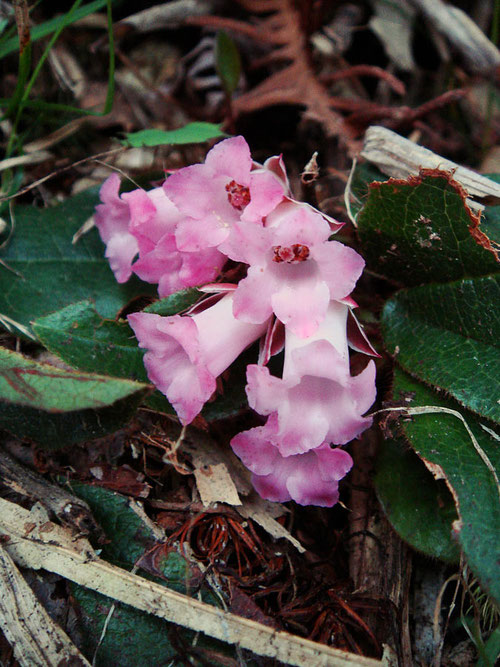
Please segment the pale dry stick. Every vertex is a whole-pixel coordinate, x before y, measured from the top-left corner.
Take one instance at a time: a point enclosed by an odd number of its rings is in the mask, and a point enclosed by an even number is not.
[[[89,161],[95,160],[98,158],[115,154],[128,150],[128,146],[122,146],[122,147],[102,152],[95,155],[84,158],[78,161],[54,171],[41,178],[15,193],[7,196],[0,196],[0,202],[14,199],[28,192],[42,184],[48,180],[65,172]]]
[[[133,183],[138,189],[143,189],[132,177],[119,167],[110,164],[99,159],[95,158],[93,161],[103,166],[107,167],[107,168],[120,174],[126,179]]]
[[[23,325],[17,322],[11,318],[4,314],[0,313],[0,323],[11,333],[15,334],[14,326],[16,328],[27,337],[33,340],[37,340],[35,336]],[[5,264],[1,262],[0,263]]]
[[[426,18],[439,32],[445,36],[462,55],[464,63],[470,72],[485,76],[494,75],[495,70],[500,64],[500,53],[498,49],[486,36],[472,19],[461,9],[441,0],[409,0],[413,5],[422,11]]]
[[[86,502],[75,496],[63,487],[48,481],[40,474],[22,464],[6,451],[0,450],[0,477],[3,485],[9,488],[17,494],[37,502],[57,516],[64,525],[70,525],[80,533],[86,533],[97,528],[90,509]]]
[[[175,28],[184,23],[187,17],[209,14],[213,11],[213,7],[214,3],[207,0],[172,0],[169,2],[159,4],[126,17],[116,24],[114,28],[120,28],[122,25],[128,27],[139,33],[143,33],[166,28]]]
[[[371,416],[387,412],[399,412],[407,415],[438,414],[442,413],[454,416],[460,420],[464,425],[476,451],[492,475],[495,480],[498,495],[500,500],[500,482],[495,469],[487,455],[480,446],[477,440],[462,414],[455,410],[440,406],[420,406],[416,407],[403,407],[385,408],[374,412]]]
[[[52,156],[51,152],[44,150],[39,150],[41,151],[33,152],[28,154],[5,159],[0,162],[0,171],[2,171],[27,164],[37,164],[46,160]]]
[[[81,667],[90,667],[88,662],[65,633],[50,617],[45,609],[38,600],[6,550],[0,545],[0,626],[14,652],[15,657],[23,667],[53,667],[54,665],[71,664]]]
[[[0,532],[8,536],[5,548],[15,561],[25,567],[52,571],[85,587],[146,612],[153,614],[168,621],[251,651],[259,655],[275,658],[286,664],[299,666],[310,665],[317,667],[376,667],[381,665],[380,661],[349,653],[274,629],[249,619],[240,617],[166,588],[162,585],[142,578],[95,557],[82,542],[56,524],[46,521],[42,524],[36,524],[31,512],[0,497]]]
[[[500,442],[500,436],[495,432],[493,430],[481,423],[480,424],[481,428],[485,431],[496,440]]]
[[[28,143],[23,146],[23,151],[26,153],[35,153],[51,147],[78,131],[83,124],[89,121],[88,117],[74,119],[46,136]]]
[[[354,158],[352,164],[345,190],[344,191],[344,201],[347,213],[350,220],[355,228],[357,228],[357,222],[355,217],[352,212],[350,199],[352,193],[351,188],[354,175],[357,164],[357,160],[358,159]]]
[[[436,653],[431,667],[440,667],[441,663],[441,656],[445,638],[450,618],[455,606],[460,584],[460,574],[454,574],[447,579],[443,584],[436,600],[433,622],[433,627],[434,637],[436,638],[441,634]],[[451,603],[449,606],[445,626],[440,634],[440,619],[443,596],[448,586],[452,581],[456,581],[456,584]]]

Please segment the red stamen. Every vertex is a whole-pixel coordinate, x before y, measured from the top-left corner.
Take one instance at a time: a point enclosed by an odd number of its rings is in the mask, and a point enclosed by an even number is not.
[[[284,246],[277,246],[273,247],[274,256],[272,260],[278,263],[284,262],[292,264],[296,264],[307,260],[310,253],[308,246],[303,244],[294,244],[290,247]]]
[[[238,210],[242,210],[245,206],[249,204],[251,199],[250,194],[249,188],[245,186],[239,184],[233,180],[225,186],[225,188],[228,194],[228,200],[232,206]]]

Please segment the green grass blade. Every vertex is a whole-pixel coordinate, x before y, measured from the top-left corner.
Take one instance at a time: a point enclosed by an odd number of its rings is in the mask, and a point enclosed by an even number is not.
[[[33,43],[55,32],[63,21],[65,26],[73,23],[106,6],[109,0],[94,0],[75,11],[70,22],[66,20],[68,13],[63,16],[56,17],[32,28],[31,33],[31,39]],[[17,34],[7,39],[1,40],[0,45],[0,59],[12,53],[16,52],[19,48],[19,40]]]

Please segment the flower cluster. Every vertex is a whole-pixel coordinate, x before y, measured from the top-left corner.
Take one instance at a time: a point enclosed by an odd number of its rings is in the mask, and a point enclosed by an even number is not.
[[[250,344],[261,339],[259,363],[247,367],[247,395],[250,406],[266,420],[262,425],[239,434],[230,442],[234,451],[253,474],[253,483],[260,495],[267,499],[330,506],[338,501],[338,482],[352,467],[352,459],[342,447],[371,425],[371,418],[363,416],[375,399],[375,365],[372,360],[357,377],[350,374],[348,344],[366,354],[375,354],[351,310],[356,306],[350,295],[364,267],[364,260],[352,249],[329,238],[342,225],[310,206],[292,199],[282,158],[273,156],[262,165],[253,162],[243,136],[220,141],[207,155],[205,163],[188,166],[171,175],[162,186],[147,192],[141,189],[119,195],[120,179],[114,174],[103,184],[95,218],[115,278],[122,283],[134,273],[144,280],[157,284],[161,298],[184,288],[205,285],[201,289],[210,295],[185,314],[166,317],[150,313],[134,313],[127,318],[145,352],[144,361],[150,379],[173,405],[183,425],[191,422],[217,389],[217,379]],[[223,276],[228,259],[246,269],[246,275],[236,284],[212,281]],[[281,378],[271,374],[267,365],[272,356],[285,349]]]

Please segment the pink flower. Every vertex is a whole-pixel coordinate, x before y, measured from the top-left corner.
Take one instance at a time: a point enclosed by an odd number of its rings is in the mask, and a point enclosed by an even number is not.
[[[213,305],[192,315],[163,317],[148,313],[135,313],[128,316],[128,320],[139,341],[139,345],[147,350],[144,361],[149,378],[173,405],[182,423],[187,424],[193,420],[216,389],[216,379],[239,355],[248,346],[266,332],[267,323],[257,325],[245,323],[235,319],[232,314],[233,293],[224,296]]]
[[[157,283],[160,297],[167,296],[179,290],[215,280],[227,258],[215,248],[208,248],[197,253],[188,253],[178,250],[175,238],[175,230],[182,217],[173,202],[169,200],[162,187],[147,191],[139,189],[119,195],[120,180],[116,174],[112,174],[101,187],[101,198],[104,203],[96,207],[95,221],[103,240],[107,245],[106,254],[118,282],[124,282],[129,279],[133,270],[141,279],[151,283]],[[133,260],[138,251],[139,259],[132,265]]]
[[[204,248],[217,246],[226,239],[232,225],[241,219],[248,223],[259,223],[283,198],[286,185],[273,170],[262,168],[252,170],[253,165],[249,148],[243,137],[239,136],[221,141],[209,151],[204,164],[193,165],[180,170],[169,177],[163,187],[167,195],[175,204],[184,217],[176,229],[177,248],[187,251],[198,251]]]
[[[256,490],[263,498],[273,501],[285,502],[291,499],[302,505],[315,505],[331,507],[338,501],[338,481],[344,477],[352,466],[352,459],[348,453],[338,448],[332,449],[328,444],[324,443],[306,453],[287,456],[283,456],[273,443],[279,429],[276,416],[270,417],[265,426],[253,428],[234,437],[231,442],[233,450],[253,473],[252,482]]]
[[[108,259],[116,280],[120,283],[126,282],[130,277],[132,272],[131,267],[132,262],[138,251],[138,244],[136,238],[129,232],[130,212],[128,204],[119,197],[120,179],[117,174],[113,172],[103,184],[100,190],[100,196],[102,203],[96,207],[95,224],[106,247],[105,255]]]
[[[331,302],[325,318],[314,335],[305,340],[286,329],[285,359],[282,379],[272,376],[266,366],[250,365],[247,369],[247,393],[250,406],[260,414],[275,416],[277,427],[269,437],[272,444],[286,457],[303,453],[316,448],[325,442],[340,445],[348,443],[371,425],[372,418],[362,416],[375,401],[375,365],[372,360],[358,376],[350,376],[346,332],[347,306],[337,302]]]
[[[220,271],[227,258],[215,248],[208,248],[197,253],[178,251],[175,236],[175,230],[182,217],[175,205],[168,199],[163,188],[157,188],[147,192],[139,189],[121,196],[129,205],[131,218],[129,227],[130,231],[137,240],[139,249],[139,258],[133,265],[133,270],[141,279],[151,283],[158,283],[158,291],[161,298],[183,289],[214,280]]]
[[[176,226],[181,218],[181,215],[173,203],[165,194],[163,187],[158,187],[146,192],[141,188],[121,194],[121,199],[128,205],[130,213],[129,231],[137,240],[140,255],[143,256],[154,250],[159,241],[167,235],[174,237]]]
[[[220,247],[231,259],[249,264],[247,277],[240,282],[235,294],[234,307],[234,316],[246,322],[258,323],[267,320],[273,312],[294,334],[306,338],[314,333],[324,318],[331,300],[340,300],[350,294],[364,267],[364,260],[354,250],[335,241],[328,241],[331,231],[330,226],[320,213],[306,207],[288,202],[281,205],[269,216],[264,227],[239,223],[234,226],[230,238]]]

